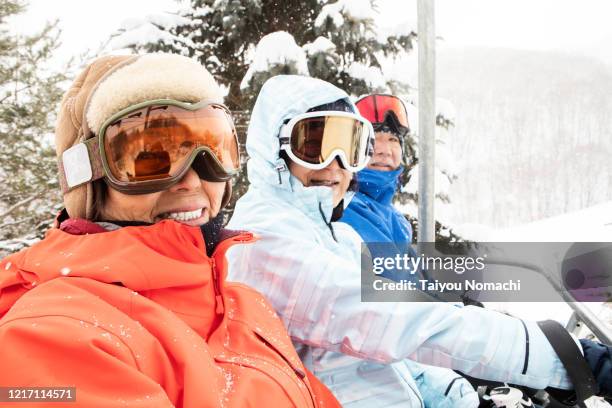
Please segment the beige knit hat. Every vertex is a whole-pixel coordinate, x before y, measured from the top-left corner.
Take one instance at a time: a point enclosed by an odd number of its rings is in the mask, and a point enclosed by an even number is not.
[[[179,55],[158,53],[135,56],[110,56],[98,58],[83,70],[64,96],[61,105],[55,132],[56,151],[60,165],[60,180],[65,173],[61,159],[64,152],[96,134],[105,120],[114,114],[132,105],[154,99],[170,99],[193,103],[206,99],[222,102],[223,92],[210,73],[202,66],[194,60]],[[79,218],[92,219],[94,191],[91,181],[87,181],[64,192],[64,204],[70,218]],[[228,180],[227,195],[232,185]],[[95,161],[90,151],[90,162]],[[65,182],[61,182],[66,191]]]

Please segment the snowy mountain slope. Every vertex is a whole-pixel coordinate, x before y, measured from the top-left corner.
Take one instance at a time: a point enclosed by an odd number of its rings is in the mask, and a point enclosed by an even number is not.
[[[496,242],[612,242],[612,201],[611,201],[573,212],[507,228],[496,229],[476,224],[464,224],[453,227],[453,229],[469,240]]]
[[[591,58],[555,52],[527,51],[493,48],[455,49],[440,47],[438,54],[438,93],[449,99],[456,108],[456,121],[449,147],[456,159],[458,180],[451,187],[454,207],[453,220],[455,224],[476,223],[496,228],[506,228],[574,211],[612,200],[612,164],[609,159],[612,153],[612,71],[609,66]]]

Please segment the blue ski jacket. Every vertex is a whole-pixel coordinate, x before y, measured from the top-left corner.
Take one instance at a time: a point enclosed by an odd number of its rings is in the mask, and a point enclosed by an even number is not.
[[[393,171],[384,171],[369,169],[365,169],[357,173],[358,191],[352,199],[349,205],[345,210],[341,221],[352,226],[365,242],[391,242],[405,244],[410,244],[412,240],[412,229],[406,218],[392,206],[392,200],[399,185],[399,178],[404,168],[401,166]]]
[[[367,168],[357,173],[358,191],[351,200],[340,221],[350,225],[360,236],[365,243],[388,243],[394,247],[377,248],[389,253],[380,253],[376,256],[392,256],[397,253],[409,253],[412,257],[417,255],[411,246],[412,236],[412,228],[406,218],[393,207],[392,201],[399,184],[399,178],[403,170],[401,166],[393,171],[380,171]],[[415,280],[417,275],[410,275],[400,270],[386,270],[381,276],[398,282],[407,279]]]
[[[605,345],[597,342],[585,339],[581,339],[580,342],[583,349],[585,359],[586,359],[594,375],[600,389],[599,395],[604,396],[609,399],[612,398],[612,346]]]

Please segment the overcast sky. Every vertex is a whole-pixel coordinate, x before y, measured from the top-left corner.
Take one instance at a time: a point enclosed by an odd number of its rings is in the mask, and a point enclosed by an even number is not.
[[[474,46],[483,46],[527,49],[558,50],[598,57],[612,64],[612,25],[609,20],[612,15],[612,1],[608,0],[436,0],[436,22],[438,34],[443,37],[448,45],[453,47]],[[62,37],[63,45],[58,54],[58,59],[65,59],[89,49],[96,49],[120,24],[124,19],[158,12],[176,10],[176,0],[30,0],[28,12],[16,21],[16,25],[20,30],[31,31],[41,26],[46,20],[59,19],[63,33]],[[415,21],[416,0],[378,0],[379,6],[384,21],[395,24],[403,20]]]
[[[593,56],[612,63],[612,25],[609,20],[612,15],[612,1],[608,0],[436,0],[436,30],[448,45],[456,47],[477,46],[563,51]],[[390,19],[399,19],[403,15],[416,12],[415,1],[389,0],[380,0],[382,13]]]

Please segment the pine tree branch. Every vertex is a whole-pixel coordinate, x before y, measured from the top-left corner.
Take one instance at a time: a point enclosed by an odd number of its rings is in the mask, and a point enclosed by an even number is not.
[[[4,213],[0,214],[0,220],[2,220],[12,213],[17,209],[23,206],[40,197],[44,193],[40,192],[36,194],[16,203],[7,209]]]
[[[1,230],[7,227],[15,225],[23,224],[31,221],[36,218],[34,216],[30,216],[24,218],[8,222],[5,223],[0,225],[0,230]]]
[[[8,93],[4,98],[0,99],[0,104],[2,104],[5,100],[10,98],[11,97],[16,97],[17,94],[30,88],[32,88],[32,84],[30,84],[20,89],[16,89],[14,94]]]

